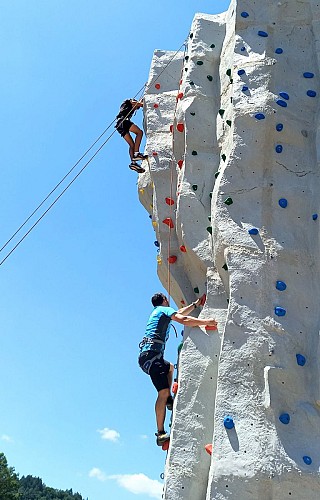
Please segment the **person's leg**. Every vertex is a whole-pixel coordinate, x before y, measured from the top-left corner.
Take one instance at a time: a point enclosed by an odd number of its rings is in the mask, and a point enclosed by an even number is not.
[[[174,370],[174,366],[170,363],[170,367],[167,377],[168,378],[168,382],[170,390],[171,390],[171,386],[172,386]]]
[[[172,365],[168,362],[164,360],[162,356],[160,358],[153,361],[149,373],[152,381],[154,385],[158,392],[158,396],[155,405],[156,422],[157,426],[158,434],[159,432],[163,433],[166,413],[166,406],[168,398],[170,394],[169,376],[168,375]],[[171,379],[172,381],[172,374]]]
[[[170,394],[170,390],[168,389],[163,389],[158,392],[158,395],[155,406],[156,419],[157,427],[158,432],[164,432],[164,427],[166,412],[166,403],[168,398]]]
[[[123,137],[129,145],[129,154],[132,161],[134,158],[134,151],[135,151],[134,147],[134,142],[129,132],[123,136]]]
[[[136,136],[134,143],[134,153],[139,152],[139,150],[141,142],[143,136],[143,132],[137,125],[133,124],[130,127],[129,131],[135,134]]]

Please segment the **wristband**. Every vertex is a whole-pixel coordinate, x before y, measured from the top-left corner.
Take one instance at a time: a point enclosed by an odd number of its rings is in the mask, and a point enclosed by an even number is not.
[[[192,304],[194,306],[194,310],[195,309],[198,307],[194,301]]]

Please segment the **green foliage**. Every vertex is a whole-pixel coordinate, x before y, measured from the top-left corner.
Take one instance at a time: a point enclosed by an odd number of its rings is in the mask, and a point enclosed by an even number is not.
[[[78,493],[73,493],[72,489],[63,491],[52,488],[46,486],[40,478],[29,475],[27,476],[22,476],[20,480],[20,496],[19,500],[84,500],[82,496]],[[2,500],[1,495],[0,498]]]
[[[13,467],[8,467],[7,461],[5,455],[2,453],[0,453],[0,500],[16,500],[20,498],[18,491],[19,489],[19,479]]]

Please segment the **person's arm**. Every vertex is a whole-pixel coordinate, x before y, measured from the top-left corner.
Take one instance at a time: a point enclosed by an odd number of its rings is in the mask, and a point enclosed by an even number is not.
[[[142,107],[143,107],[143,103],[142,98],[140,101],[134,100],[136,99],[132,99],[130,100],[133,107],[133,109],[138,109]]]
[[[178,311],[178,312],[173,314],[171,317],[172,320],[182,324],[186,326],[192,327],[199,326],[206,326],[217,327],[217,323],[215,319],[212,318],[208,319],[203,319],[195,318],[191,316],[184,315],[182,314]]]
[[[202,303],[204,296],[202,296],[195,301],[193,302],[189,305],[179,309],[177,312],[178,313],[182,315],[187,315],[202,304]]]

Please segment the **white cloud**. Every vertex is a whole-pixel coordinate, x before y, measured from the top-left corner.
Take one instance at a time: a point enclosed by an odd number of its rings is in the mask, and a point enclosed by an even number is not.
[[[161,500],[162,496],[163,486],[159,481],[151,479],[145,475],[141,473],[137,474],[130,474],[116,475],[108,476],[108,479],[115,479],[120,486],[135,494],[145,494],[152,498],[156,499]]]
[[[98,431],[102,438],[102,439],[107,440],[114,442],[116,442],[119,440],[120,436],[120,434],[115,430],[110,429],[106,427]]]
[[[8,435],[4,434],[1,436],[1,440],[8,442],[13,442],[13,439]]]
[[[95,478],[99,480],[100,481],[106,481],[107,477],[99,468],[92,468],[89,473],[89,477]]]

